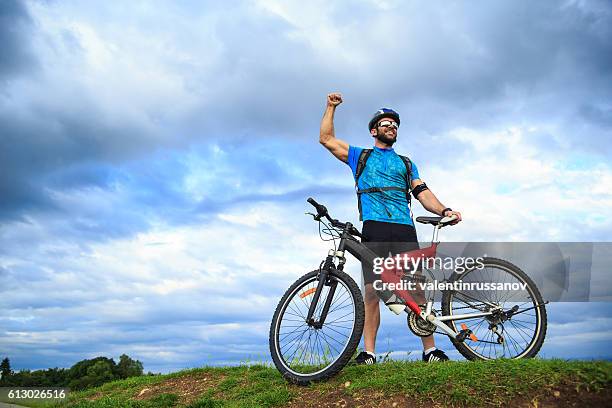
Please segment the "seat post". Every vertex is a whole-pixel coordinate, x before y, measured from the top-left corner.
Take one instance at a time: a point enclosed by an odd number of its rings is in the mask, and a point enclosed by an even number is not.
[[[440,224],[436,225],[435,224],[434,228],[432,240],[432,243],[439,243],[438,237],[438,233],[440,228],[439,226]]]

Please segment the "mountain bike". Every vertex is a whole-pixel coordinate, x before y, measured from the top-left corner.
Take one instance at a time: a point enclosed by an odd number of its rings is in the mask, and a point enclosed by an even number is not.
[[[518,267],[502,259],[483,257],[481,262],[459,273],[454,270],[444,282],[450,289],[442,291],[441,308],[436,311],[433,291],[424,297],[425,303],[417,304],[413,291],[402,289],[401,283],[414,282],[431,282],[433,272],[424,267],[419,274],[409,268],[385,267],[381,274],[381,282],[395,284],[396,290],[379,289],[377,294],[394,313],[406,312],[408,326],[413,333],[422,337],[438,333],[447,335],[456,349],[468,360],[507,358],[513,359],[534,357],[543,345],[547,326],[546,304],[534,282]],[[364,236],[349,222],[341,222],[330,217],[326,207],[309,198],[317,213],[311,214],[318,223],[320,236],[329,235],[334,242],[334,247],[317,269],[307,273],[290,286],[281,299],[274,313],[269,334],[270,351],[275,366],[289,382],[304,384],[329,378],[339,372],[353,356],[361,338],[364,322],[364,305],[361,290],[355,281],[343,271],[347,252],[369,267],[374,265],[377,254],[360,241]],[[416,217],[417,222],[433,225],[434,230],[431,246],[402,253],[412,259],[434,259],[439,244],[438,233],[441,228],[453,225],[454,217]],[[482,285],[488,282],[508,284],[521,289],[509,291],[485,291],[473,290],[471,284]]]

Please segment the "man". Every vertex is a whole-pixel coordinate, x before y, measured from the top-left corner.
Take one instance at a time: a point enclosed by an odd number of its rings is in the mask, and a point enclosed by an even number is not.
[[[400,122],[399,114],[390,109],[383,108],[377,111],[369,123],[370,134],[374,139],[374,148],[368,157],[363,171],[356,180],[360,213],[363,224],[364,241],[381,244],[373,250],[381,257],[417,248],[418,242],[407,199],[407,180],[409,180],[413,194],[428,211],[443,216],[455,215],[458,223],[461,219],[461,214],[443,205],[420,179],[417,167],[412,162],[408,163],[391,148],[397,139],[397,133]],[[320,127],[320,142],[337,158],[350,166],[355,177],[360,154],[364,149],[352,146],[335,137],[333,120],[337,106],[343,102],[340,93],[332,93],[327,96],[327,105]],[[373,286],[375,277],[371,269],[363,268],[365,313],[364,336],[364,351],[357,356],[356,362],[360,364],[372,364],[376,362],[375,349],[376,336],[380,322],[379,298]],[[423,348],[422,359],[428,362],[449,360],[442,350],[436,349],[433,335],[422,338]],[[410,177],[406,176],[410,167]]]

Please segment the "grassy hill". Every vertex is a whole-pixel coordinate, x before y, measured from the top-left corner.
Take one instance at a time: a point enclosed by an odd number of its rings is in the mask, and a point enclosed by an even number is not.
[[[427,364],[420,362],[388,362],[372,366],[349,366],[331,381],[300,387],[286,383],[275,368],[260,365],[225,368],[205,368],[183,371],[167,375],[136,377],[106,384],[98,388],[71,394],[67,401],[53,406],[72,407],[271,407],[279,406],[300,407],[378,407],[499,406],[612,406],[612,393],[610,389],[612,373],[612,362],[593,362],[533,359],[516,361],[512,360]],[[39,407],[52,405],[28,404]]]

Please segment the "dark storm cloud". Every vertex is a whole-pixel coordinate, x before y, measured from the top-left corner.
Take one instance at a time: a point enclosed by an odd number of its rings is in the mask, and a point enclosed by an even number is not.
[[[102,167],[137,158],[170,144],[184,145],[185,140],[175,134],[189,135],[187,139],[200,141],[262,138],[316,140],[326,92],[337,89],[344,92],[346,100],[338,112],[337,129],[340,136],[359,146],[372,143],[364,126],[372,111],[382,105],[393,105],[403,114],[402,137],[424,156],[434,152],[430,137],[458,126],[489,129],[520,123],[554,123],[568,130],[563,136],[572,148],[583,148],[577,141],[589,140],[605,153],[612,144],[604,131],[610,122],[608,101],[612,99],[609,84],[612,80],[612,20],[610,3],[493,2],[448,5],[444,8],[403,3],[390,11],[363,4],[351,14],[338,5],[329,7],[335,30],[331,43],[323,32],[308,29],[270,12],[240,5],[230,9],[232,19],[213,18],[210,43],[202,42],[209,52],[201,54],[193,44],[174,44],[195,57],[210,59],[210,69],[199,70],[178,61],[173,65],[192,94],[202,101],[190,114],[157,128],[127,120],[110,120],[99,113],[104,109],[91,93],[73,88],[74,99],[41,103],[26,100],[23,106],[5,103],[0,110],[0,152],[3,170],[0,180],[0,219],[16,218],[27,211],[54,207],[46,189],[48,180],[63,180],[73,186],[104,186],[109,176],[85,170],[81,175],[74,169],[86,169],[91,161]],[[5,15],[17,15],[19,21],[30,21],[21,3],[5,3]],[[457,158],[468,152],[469,146],[457,142],[450,156]],[[272,181],[278,169],[263,165],[248,171],[266,172]],[[586,131],[575,119],[594,123],[599,131]],[[9,30],[11,41],[25,45],[24,36]],[[371,30],[358,29],[365,22]],[[214,53],[209,43],[219,45]],[[40,92],[45,94],[44,80]]]
[[[0,204],[0,220],[18,217],[25,210],[42,210],[55,207],[46,188],[55,187],[47,182],[62,179],[72,186],[105,185],[106,177],[93,176],[92,171],[86,171],[80,181],[80,176],[74,174],[74,169],[80,167],[88,167],[88,162],[98,162],[110,164],[119,162],[132,154],[137,150],[150,148],[150,144],[145,143],[144,131],[130,123],[115,123],[101,116],[92,105],[67,107],[75,101],[67,101],[62,107],[40,106],[29,104],[26,108],[27,112],[18,111],[12,112],[6,109],[0,110],[0,160],[3,170],[0,176],[0,194],[3,198]]]
[[[398,28],[393,33],[394,41],[381,41],[379,55],[388,55],[390,63],[384,65],[384,73],[373,82],[364,84],[363,100],[373,100],[372,95],[379,95],[380,104],[392,104],[405,113],[404,133],[428,131],[435,134],[459,126],[483,130],[501,128],[518,124],[555,124],[564,128],[571,124],[575,125],[561,136],[574,148],[581,149],[585,138],[609,150],[612,143],[602,132],[583,132],[574,117],[582,104],[607,104],[612,98],[612,90],[607,84],[612,83],[612,9],[609,3],[571,3],[566,5],[556,2],[488,2],[484,8],[483,3],[453,4],[443,10],[431,7],[420,9],[412,19],[405,12],[401,17],[391,18],[389,23]],[[433,152],[431,144],[426,140],[417,147],[422,151]],[[409,44],[413,38],[423,38],[420,45]],[[408,24],[399,24],[406,17]]]
[[[193,117],[193,126],[214,124],[215,116],[232,118],[233,135],[257,134],[281,138],[307,138],[316,136],[327,91],[339,90],[344,93],[345,103],[339,108],[336,123],[338,133],[355,144],[371,144],[365,124],[373,111],[381,106],[391,106],[399,110],[403,117],[402,136],[411,137],[411,146],[427,155],[437,152],[427,136],[438,135],[457,127],[473,128],[482,131],[505,129],[511,126],[556,126],[564,131],[559,137],[570,150],[591,150],[584,142],[598,146],[598,155],[612,150],[611,138],[601,129],[584,129],[584,121],[607,124],[612,90],[612,8],[608,2],[563,3],[551,2],[523,2],[452,3],[444,6],[402,3],[389,11],[362,4],[353,14],[339,5],[333,6],[331,21],[337,29],[331,39],[313,29],[309,19],[300,26],[299,7],[295,8],[292,21],[271,13],[254,16],[238,12],[233,20],[217,26],[217,40],[224,45],[212,87],[206,87],[207,100],[199,111],[216,114]],[[457,158],[470,153],[469,146],[457,145],[449,156]],[[369,30],[358,29],[365,23]]]
[[[295,201],[305,203],[306,197],[335,196],[353,197],[352,179],[350,169],[330,156],[316,141],[304,144],[292,140],[281,145],[275,141],[258,141],[222,144],[223,150],[221,154],[213,148],[192,149],[188,160],[180,152],[166,150],[141,159],[114,166],[100,162],[74,163],[61,170],[39,175],[37,179],[49,197],[47,211],[34,213],[20,223],[7,224],[4,235],[0,234],[0,254],[29,258],[33,250],[41,249],[47,241],[69,245],[68,249],[45,250],[46,265],[62,270],[61,260],[70,259],[74,244],[81,251],[87,253],[91,244],[130,236],[149,229],[152,222],[160,221],[174,226],[208,223],[215,219],[218,213],[269,202],[288,203]],[[335,175],[335,179],[345,181],[341,187],[321,181],[316,174]],[[314,156],[323,160],[315,169],[310,167]],[[36,225],[45,225],[37,230]]]

